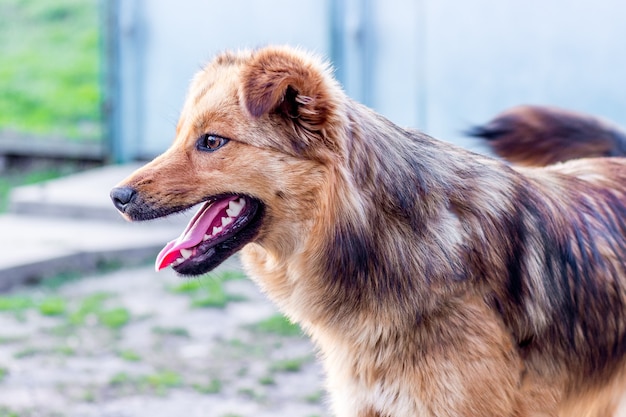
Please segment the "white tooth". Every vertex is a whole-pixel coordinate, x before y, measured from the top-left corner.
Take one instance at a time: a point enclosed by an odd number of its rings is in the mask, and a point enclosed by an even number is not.
[[[212,235],[215,235],[221,232],[224,229],[221,227],[214,227],[212,233]]]
[[[229,217],[223,217],[221,221],[222,221],[222,227],[224,227],[232,223],[233,221],[233,219]]]
[[[183,258],[186,259],[190,258],[190,257],[192,254],[192,250],[186,249],[181,249],[180,252]]]
[[[232,201],[229,203],[229,207],[226,211],[226,212],[230,217],[234,217],[238,216],[245,205],[245,201],[242,197],[240,199],[236,201]]]
[[[206,241],[209,240],[211,236],[207,234],[205,234],[202,240],[202,241]]]
[[[181,263],[185,261],[184,260],[183,258],[179,258],[171,264],[173,265],[171,266],[177,266],[181,264]]]

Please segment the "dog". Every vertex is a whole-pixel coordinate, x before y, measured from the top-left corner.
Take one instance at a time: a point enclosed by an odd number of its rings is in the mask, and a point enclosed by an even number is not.
[[[418,132],[403,129],[346,96],[325,61],[300,49],[270,46],[252,51],[221,53],[193,78],[171,148],[113,188],[111,198],[124,217],[131,221],[150,220],[202,205],[181,235],[166,245],[157,258],[156,269],[171,267],[181,275],[198,275],[210,271],[238,250],[245,270],[275,304],[313,339],[325,369],[332,410],[339,417],[475,416],[611,416],[616,411],[626,383],[626,158],[579,159],[545,167],[515,166],[491,157],[476,154]],[[526,145],[524,160],[537,161],[532,151],[557,155],[565,137],[551,142],[553,133],[565,126],[590,126],[575,116],[557,116],[533,129],[521,119],[509,119],[507,135],[501,130],[497,148],[512,158],[525,135],[541,139]],[[495,141],[504,117],[474,131]],[[577,145],[573,154],[595,146]]]

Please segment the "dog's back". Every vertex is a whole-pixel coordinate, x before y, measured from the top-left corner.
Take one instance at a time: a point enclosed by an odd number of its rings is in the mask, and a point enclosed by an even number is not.
[[[560,407],[560,415],[607,416],[616,415],[616,405],[626,392],[626,379],[624,369],[626,298],[626,270],[622,256],[625,247],[626,217],[625,203],[626,161],[626,134],[615,125],[594,117],[556,108],[535,106],[519,106],[503,112],[484,125],[472,128],[468,133],[485,141],[497,155],[510,162],[540,191],[544,202],[537,206],[547,211],[552,206],[556,211],[551,215],[545,211],[546,220],[543,224],[557,229],[544,231],[545,235],[568,236],[572,245],[557,245],[553,250],[560,251],[563,271],[572,278],[560,281],[569,285],[571,297],[563,298],[560,329],[578,329],[569,335],[569,347],[577,354],[589,349],[584,355],[590,362],[580,365],[586,369],[572,385],[571,389],[587,384],[598,387],[578,394],[570,401],[564,401]],[[565,323],[573,318],[579,323]],[[568,220],[559,226],[555,221]],[[603,368],[609,373],[597,372]],[[546,167],[538,170],[531,167]]]

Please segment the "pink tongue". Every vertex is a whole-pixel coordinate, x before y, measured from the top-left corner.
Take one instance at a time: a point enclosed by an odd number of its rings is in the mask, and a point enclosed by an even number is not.
[[[161,270],[167,267],[177,260],[181,255],[180,251],[183,249],[189,249],[201,243],[204,236],[215,219],[222,210],[226,209],[231,201],[236,200],[236,196],[228,198],[211,203],[205,203],[194,216],[180,236],[176,239],[168,243],[159,253],[156,260],[155,267],[157,271]]]

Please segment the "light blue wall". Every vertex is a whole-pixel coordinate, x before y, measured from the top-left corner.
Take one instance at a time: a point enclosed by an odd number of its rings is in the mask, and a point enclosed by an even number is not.
[[[325,0],[280,0],[258,1],[237,0],[221,1],[177,0],[120,0],[120,49],[122,77],[120,81],[118,97],[122,107],[128,111],[120,114],[122,151],[120,160],[135,157],[151,157],[165,150],[172,141],[176,122],[191,78],[213,55],[226,49],[252,48],[272,43],[298,45],[323,54],[328,54],[330,30],[329,7]]]
[[[119,14],[120,63],[119,105],[121,124],[120,135],[125,157],[153,156],[164,150],[172,140],[176,121],[190,77],[216,52],[229,48],[234,49],[274,43],[299,45],[331,57],[337,65],[337,74],[349,95],[367,104],[402,126],[417,127],[438,138],[476,149],[476,143],[464,137],[461,132],[473,124],[484,122],[504,108],[522,103],[555,105],[598,114],[626,126],[626,3],[622,0],[469,0],[266,0],[262,1],[120,0]]]
[[[612,119],[626,127],[626,3],[622,0],[497,0],[473,0],[469,1],[434,0],[426,2],[425,23],[426,50],[424,51],[426,108],[425,128],[434,135],[471,146],[458,132],[469,124],[485,121],[504,108],[522,103],[549,104],[597,114]]]

